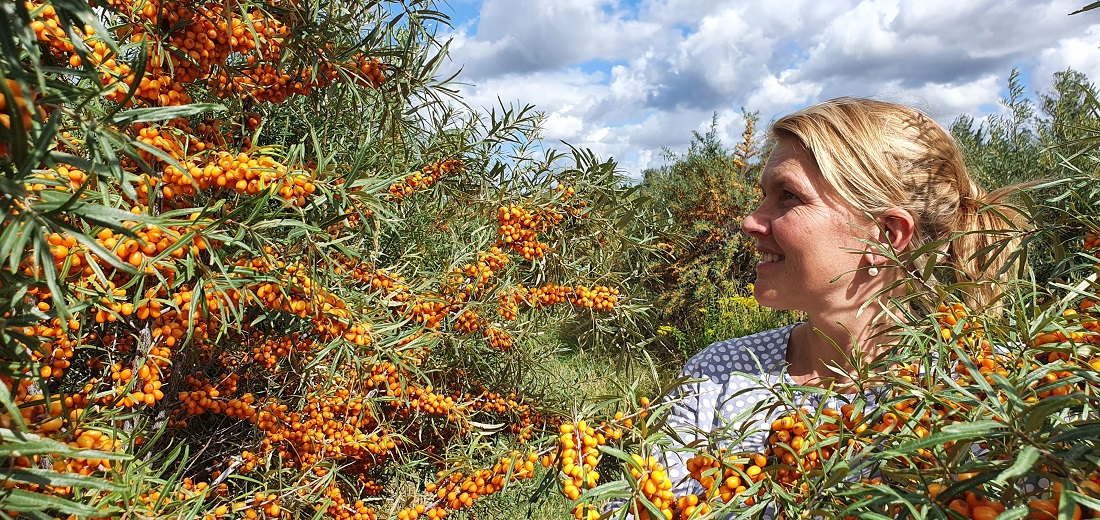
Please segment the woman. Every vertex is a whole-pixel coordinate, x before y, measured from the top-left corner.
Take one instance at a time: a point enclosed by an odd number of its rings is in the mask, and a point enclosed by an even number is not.
[[[774,147],[761,176],[762,204],[742,222],[742,231],[754,238],[761,257],[756,267],[755,296],[762,305],[777,309],[802,311],[805,322],[711,345],[689,361],[682,374],[703,381],[682,386],[668,423],[686,445],[724,427],[733,439],[742,431],[767,427],[774,414],[746,412],[759,402],[772,398],[770,387],[778,382],[832,390],[829,407],[839,408],[844,394],[856,391],[849,374],[857,373],[857,366],[880,355],[890,342],[882,332],[892,319],[887,299],[906,292],[906,284],[897,284],[924,260],[906,255],[928,243],[943,242],[938,263],[953,267],[958,279],[976,282],[970,296],[976,302],[988,301],[993,289],[985,282],[1005,264],[1003,259],[976,254],[997,238],[989,233],[1011,229],[1005,212],[978,211],[1000,199],[1004,191],[986,193],[968,176],[962,156],[950,136],[930,118],[911,108],[867,99],[838,98],[783,117],[771,126]],[[687,475],[683,453],[666,452],[669,473],[678,495],[702,490]],[[743,439],[736,448],[754,453],[762,450],[765,434],[759,433]],[[808,392],[806,406],[820,405],[820,393]]]

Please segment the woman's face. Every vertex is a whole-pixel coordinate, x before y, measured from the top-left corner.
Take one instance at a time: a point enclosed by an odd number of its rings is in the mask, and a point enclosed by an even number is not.
[[[780,310],[800,310],[811,314],[849,307],[857,292],[851,286],[866,247],[858,238],[869,238],[875,228],[871,219],[854,211],[826,184],[815,162],[796,140],[781,137],[768,159],[760,180],[764,196],[762,204],[742,221],[742,230],[755,239],[760,258],[756,267],[755,296],[762,305]],[[862,271],[857,274],[866,278],[866,272]]]

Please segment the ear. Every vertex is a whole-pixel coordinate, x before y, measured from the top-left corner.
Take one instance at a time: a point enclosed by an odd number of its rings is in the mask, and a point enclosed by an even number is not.
[[[886,234],[883,238],[884,243],[889,243],[893,250],[899,252],[905,250],[913,238],[916,231],[915,224],[915,220],[909,212],[900,208],[892,208],[879,216],[878,221],[880,227]]]

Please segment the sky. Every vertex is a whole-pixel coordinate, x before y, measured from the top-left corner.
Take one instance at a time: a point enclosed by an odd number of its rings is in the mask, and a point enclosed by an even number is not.
[[[439,37],[452,40],[444,74],[461,69],[459,90],[466,103],[475,108],[498,106],[500,102],[533,105],[544,114],[543,135],[547,147],[564,148],[563,141],[616,159],[624,175],[639,179],[643,169],[666,164],[662,150],[685,153],[695,132],[706,133],[716,113],[718,135],[729,148],[736,144],[744,127],[742,108],[759,113],[763,125],[799,108],[839,96],[862,96],[919,107],[945,126],[964,113],[979,119],[999,111],[1012,68],[1019,68],[1031,91],[1048,91],[1053,73],[1070,68],[1083,72],[1094,82],[1100,80],[1100,10],[1069,16],[1090,0],[443,0],[437,7],[451,17],[453,27],[442,29]]]

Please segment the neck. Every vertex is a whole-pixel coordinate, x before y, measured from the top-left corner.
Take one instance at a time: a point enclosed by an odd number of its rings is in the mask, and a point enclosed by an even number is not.
[[[861,310],[856,307],[825,314],[809,315],[806,322],[796,327],[792,334],[787,353],[788,373],[797,384],[825,388],[832,386],[849,387],[856,372],[856,366],[871,361],[881,353],[881,339],[875,333],[877,327],[876,316],[882,311],[877,304]]]

